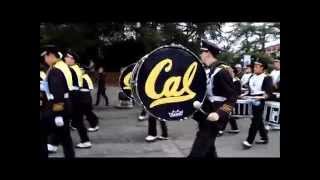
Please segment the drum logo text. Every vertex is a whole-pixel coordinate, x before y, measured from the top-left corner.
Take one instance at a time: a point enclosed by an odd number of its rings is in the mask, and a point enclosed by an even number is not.
[[[131,87],[129,82],[130,82],[132,72],[131,72],[127,74],[124,78],[123,82],[125,86],[124,89],[131,90]]]
[[[197,68],[197,62],[193,62],[188,68],[185,73],[183,77],[179,76],[173,76],[169,78],[165,81],[164,86],[161,92],[159,93],[155,91],[156,81],[160,74],[162,70],[169,72],[172,68],[172,60],[167,58],[161,61],[157,64],[155,66],[151,71],[146,81],[145,86],[145,92],[148,97],[155,100],[149,105],[149,108],[152,108],[156,106],[165,104],[170,103],[175,103],[180,102],[187,101],[195,97],[196,93],[190,90],[190,86],[193,81]],[[182,78],[182,87],[179,91],[178,89],[181,82]]]

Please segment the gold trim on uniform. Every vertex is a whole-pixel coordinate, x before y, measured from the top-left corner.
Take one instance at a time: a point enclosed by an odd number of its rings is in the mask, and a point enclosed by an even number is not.
[[[68,65],[63,61],[60,59],[55,63],[54,62],[53,67],[58,69],[61,70],[65,77],[69,91],[71,91],[73,86],[73,84],[72,75]]]
[[[91,79],[88,74],[84,74],[82,77],[87,83],[88,84],[88,88],[91,90],[95,89],[94,88],[93,83]]]
[[[64,103],[57,103],[53,104],[52,110],[54,111],[52,112],[59,112],[64,110]]]
[[[226,113],[232,112],[233,108],[232,106],[226,104],[222,104],[224,105],[220,108],[222,111],[228,112]]]
[[[73,64],[75,65],[71,65],[70,68],[71,68],[75,71],[77,76],[79,88],[80,87],[84,86],[83,85],[83,81],[82,74],[83,74],[80,68],[77,64]]]

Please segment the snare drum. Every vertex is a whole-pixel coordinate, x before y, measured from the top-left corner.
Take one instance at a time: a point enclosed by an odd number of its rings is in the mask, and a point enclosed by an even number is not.
[[[195,110],[192,103],[195,101],[203,102],[206,94],[206,74],[203,66],[200,62],[199,57],[186,48],[180,45],[167,45],[165,46],[161,46],[145,56],[137,62],[132,72],[131,82],[132,86],[132,91],[134,99],[148,111],[150,115],[155,117],[159,120],[168,121],[184,120],[193,114]]]
[[[250,118],[254,117],[252,115],[252,105],[251,100],[243,99],[238,99],[236,102],[235,106],[231,115],[233,117],[246,118]]]
[[[263,120],[264,118],[265,123],[267,126],[271,126],[272,129],[280,129],[280,102],[272,101],[266,101],[265,103],[263,115]]]

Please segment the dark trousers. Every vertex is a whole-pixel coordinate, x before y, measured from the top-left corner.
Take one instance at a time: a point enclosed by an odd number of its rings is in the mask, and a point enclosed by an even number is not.
[[[150,116],[148,120],[148,135],[155,136],[157,136],[157,131],[156,124],[158,120],[155,119],[157,118],[155,118],[151,116]],[[162,121],[159,121],[161,126],[162,134],[163,137],[168,137],[167,126],[166,127],[166,122]]]
[[[232,117],[228,118],[228,120],[222,124],[221,132],[222,131],[224,131],[225,130],[228,123],[229,121],[232,130],[238,130],[238,126],[236,120],[236,118],[235,117]]]
[[[88,121],[90,125],[90,127],[96,127],[98,124],[98,118],[94,112],[93,113],[92,102],[92,98],[90,92],[81,92],[81,97],[82,111]]]
[[[75,154],[72,139],[71,137],[69,124],[70,122],[70,112],[71,106],[70,102],[65,102],[65,107],[66,109],[64,115],[63,113],[64,126],[62,127],[57,127],[54,122],[55,115],[54,114],[50,109],[44,111],[41,116],[43,125],[45,126],[45,131],[42,131],[42,133],[46,134],[47,139],[49,135],[52,134],[52,142],[51,144],[57,145],[61,143],[63,147],[63,151],[66,159],[70,159],[75,157]]]
[[[145,109],[143,109],[140,114],[142,116],[146,116],[147,113]]]
[[[84,124],[84,120],[83,115],[84,117],[84,112],[85,106],[83,102],[81,101],[82,97],[80,93],[81,92],[73,92],[75,93],[71,93],[72,103],[73,110],[72,113],[72,125],[77,128],[78,133],[80,137],[80,141],[83,142],[81,143],[89,141],[89,139],[87,129]]]
[[[201,122],[201,125],[199,125],[199,130],[196,135],[196,138],[193,144],[192,149],[188,157],[191,158],[208,158],[212,159],[217,158],[217,154],[215,145],[215,141],[218,133],[218,125],[213,123],[209,124],[211,122]]]
[[[100,100],[100,96],[103,96],[105,100],[105,105],[109,105],[108,97],[107,96],[105,90],[106,92],[106,88],[103,88],[99,87],[97,93],[96,105],[99,105]]]
[[[193,119],[197,121],[199,129],[196,135],[196,138],[194,142],[190,153],[188,157],[189,158],[218,158],[215,145],[215,141],[219,130],[225,122],[228,117],[222,116],[220,118],[217,122],[211,122],[206,119],[207,117],[208,116],[199,111],[198,111],[194,114]],[[220,107],[221,107],[223,103],[221,102],[212,103],[208,100],[206,99],[202,105],[202,109],[209,114],[209,113],[214,112]]]
[[[264,126],[262,115],[263,115],[264,102],[260,102],[262,103],[258,106],[252,106],[252,111],[253,115],[252,122],[250,126],[248,135],[247,140],[250,144],[252,144],[258,131],[261,137],[261,139],[266,140],[268,140],[268,137],[267,132]]]

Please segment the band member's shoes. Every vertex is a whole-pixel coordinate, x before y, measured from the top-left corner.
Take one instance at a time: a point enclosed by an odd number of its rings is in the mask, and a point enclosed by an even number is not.
[[[162,140],[168,140],[168,137],[160,136],[158,136],[157,139]]]
[[[261,140],[257,140],[256,143],[257,144],[267,144],[268,142],[268,140],[260,139]]]
[[[228,130],[229,133],[239,133],[241,131],[238,129],[234,130]]]
[[[245,149],[248,149],[252,147],[252,144],[248,143],[250,142],[245,141],[244,140],[242,144]]]
[[[271,126],[270,125],[266,125],[265,128],[267,131],[271,130]]]
[[[95,132],[99,130],[99,126],[94,126],[96,127],[86,129],[89,131],[87,132]]]
[[[92,146],[91,142],[87,141],[89,142],[80,143],[76,145],[76,148],[91,148]]]
[[[223,135],[224,133],[224,131],[219,131],[217,135],[219,137]]]
[[[59,147],[49,144],[47,144],[47,148],[49,153],[56,153],[58,148]]]
[[[152,136],[150,135],[146,137],[145,140],[145,141],[149,142],[153,142],[158,138],[156,136]]]

